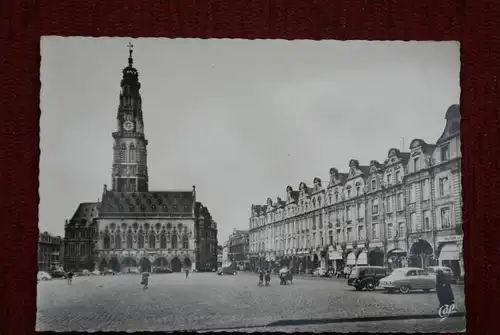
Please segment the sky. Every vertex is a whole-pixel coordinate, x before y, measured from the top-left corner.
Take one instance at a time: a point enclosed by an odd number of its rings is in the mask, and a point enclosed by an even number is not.
[[[326,187],[331,166],[347,173],[349,159],[358,159],[361,165],[368,165],[370,160],[384,161],[390,148],[408,149],[412,139],[419,138],[434,144],[445,127],[445,112],[450,105],[459,103],[460,89],[459,83],[460,55],[458,42],[402,42],[277,40],[117,38],[42,37],[41,50],[41,100],[39,229],[63,237],[65,220],[70,219],[80,202],[93,202],[102,197],[103,184],[111,185],[112,133],[115,129],[122,68],[127,66],[129,41],[134,45],[134,65],[139,72],[146,137],[148,141],[149,190],[190,190],[196,184],[197,200],[207,206],[218,225],[219,245],[227,240],[233,229],[248,229],[251,204],[266,204],[267,198],[284,198],[287,184],[296,189],[301,181],[311,185],[314,177],[320,177]]]

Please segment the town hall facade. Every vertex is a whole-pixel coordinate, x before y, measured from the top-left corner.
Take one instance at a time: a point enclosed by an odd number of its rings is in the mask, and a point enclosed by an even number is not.
[[[149,179],[147,161],[147,151],[148,141],[145,136],[144,124],[138,72],[133,66],[132,45],[130,49],[128,64],[123,70],[116,127],[113,133],[113,154],[111,187],[104,185],[101,201],[94,204],[96,214],[89,220],[81,221],[81,205],[72,219],[66,222],[66,232],[68,249],[65,255],[65,266],[73,269],[88,268],[92,265],[94,270],[110,269],[116,272],[126,272],[130,270],[151,271],[156,267],[168,267],[175,273],[185,269],[213,270],[212,262],[216,266],[217,256],[216,251],[217,239],[203,240],[203,236],[198,233],[200,225],[206,226],[206,219],[213,221],[207,207],[197,201],[195,185],[190,189],[174,191],[149,191]],[[79,236],[91,237],[91,242],[78,240]],[[209,250],[214,250],[213,255],[200,255]],[[216,222],[209,222],[209,226],[216,229]],[[206,243],[214,243],[214,248],[206,247]],[[90,244],[87,248],[78,246],[85,243]],[[83,234],[75,233],[76,230],[84,230]]]

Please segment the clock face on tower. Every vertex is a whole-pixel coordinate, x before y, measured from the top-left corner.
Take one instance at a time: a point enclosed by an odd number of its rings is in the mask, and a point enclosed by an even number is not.
[[[132,131],[134,129],[134,125],[133,122],[129,121],[127,121],[123,123],[123,126],[124,130],[128,131]]]

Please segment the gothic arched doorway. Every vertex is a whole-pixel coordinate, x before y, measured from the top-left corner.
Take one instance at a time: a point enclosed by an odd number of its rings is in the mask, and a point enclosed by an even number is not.
[[[181,261],[176,257],[172,259],[171,264],[171,268],[172,272],[181,272]]]
[[[191,261],[187,256],[184,260],[184,268],[187,269],[191,269],[192,262]]]
[[[371,266],[383,266],[384,264],[384,255],[383,251],[377,248],[373,250],[371,250],[368,254],[368,264]]]
[[[167,259],[163,257],[160,257],[154,260],[156,261],[153,262],[153,266],[158,267],[168,267],[168,263]]]
[[[110,269],[114,271],[115,272],[120,272],[121,267],[119,262],[117,258],[113,257],[114,258],[111,258],[109,265]]]
[[[102,259],[99,265],[99,271],[105,271],[103,270],[107,269],[108,265],[107,261],[104,259]]]
[[[129,272],[133,269],[137,268],[137,263],[135,259],[130,257],[127,257],[123,259],[121,267],[122,267],[122,271],[127,273],[128,272]]]
[[[428,241],[420,239],[412,245],[410,249],[410,253],[408,261],[410,267],[415,267],[424,268],[433,265],[433,248]]]
[[[143,272],[151,272],[151,264],[150,260],[146,258],[142,258],[139,262],[140,271]]]

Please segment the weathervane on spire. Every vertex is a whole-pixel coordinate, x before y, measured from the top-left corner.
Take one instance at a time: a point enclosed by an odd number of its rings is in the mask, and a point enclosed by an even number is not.
[[[133,52],[133,45],[130,41],[127,46],[129,49],[129,56],[128,61],[130,66],[132,66],[133,62],[132,54]]]

